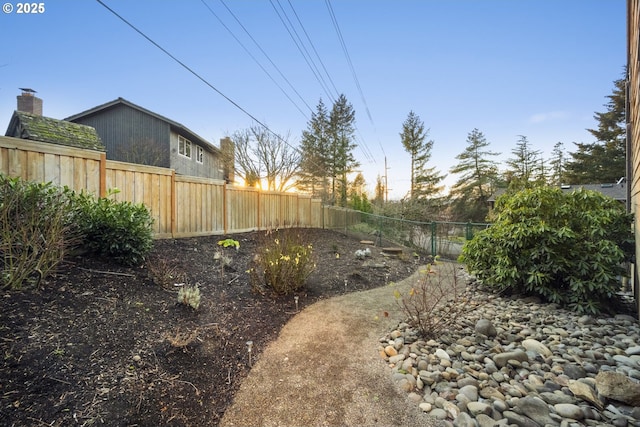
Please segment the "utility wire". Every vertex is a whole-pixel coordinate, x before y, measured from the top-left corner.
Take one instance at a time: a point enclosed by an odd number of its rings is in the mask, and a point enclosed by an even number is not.
[[[325,2],[335,30],[337,34],[344,54],[352,74],[355,84],[365,108],[369,120],[375,131],[375,125],[363,92],[356,72],[341,31],[330,0],[325,0]],[[386,155],[380,141],[378,141],[382,152]],[[367,146],[367,151],[369,151]]]
[[[200,0],[208,10],[240,45],[251,58],[262,70],[280,90],[285,96],[300,112],[304,117],[308,119],[308,117],[305,113],[276,81],[271,75],[254,56],[223,21],[204,0]],[[311,108],[305,103],[310,112]]]
[[[298,97],[311,113],[312,109],[280,69],[256,40],[233,12],[227,5],[223,0],[219,0],[220,2],[243,30],[246,34],[274,68],[280,76],[288,85]],[[221,21],[219,17],[214,14],[219,21]],[[307,115],[304,113],[302,114],[308,119]],[[233,35],[230,29],[227,30]],[[222,25],[227,28],[223,23]],[[200,0],[203,2],[204,4],[204,0]],[[210,10],[209,6],[207,6]]]
[[[336,87],[334,82],[332,78],[314,45],[309,35],[301,21],[299,17],[290,0],[287,0],[290,7],[293,13],[307,40],[324,71],[336,95],[340,93]]]
[[[289,21],[289,26],[278,9],[273,2],[273,0],[269,0],[274,10],[300,53],[323,90],[329,99],[335,103],[335,99],[328,89],[324,80],[317,67],[308,53],[297,33],[291,24],[287,17],[286,21]],[[286,14],[278,2],[283,14],[284,14],[286,18]]]

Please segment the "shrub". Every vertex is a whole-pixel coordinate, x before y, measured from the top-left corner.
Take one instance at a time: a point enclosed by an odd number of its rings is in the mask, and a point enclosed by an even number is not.
[[[416,328],[422,337],[426,339],[435,339],[445,330],[451,329],[460,316],[470,311],[468,301],[462,296],[466,285],[461,281],[456,270],[458,266],[454,263],[445,263],[436,261],[432,264],[428,264],[425,269],[420,270],[420,275],[414,286],[405,294],[395,289],[394,295],[398,304],[407,318],[407,323]]]
[[[262,294],[268,288],[281,295],[289,295],[302,287],[315,268],[312,245],[304,243],[300,230],[287,229],[273,233],[267,233],[266,239],[258,250],[253,262],[253,267],[249,270],[253,288]]]
[[[476,234],[473,239],[465,244],[460,260],[466,263],[469,271],[486,285],[508,292],[539,296],[546,301],[560,304],[581,313],[597,313],[608,309],[610,304],[615,302],[617,291],[620,287],[619,276],[623,274],[622,263],[629,260],[633,252],[632,216],[626,213],[620,203],[597,192],[580,190],[565,195],[559,188],[537,187],[501,197],[497,202],[495,210],[495,222],[491,227]]]
[[[102,198],[96,199],[91,195],[82,193],[76,195],[74,200],[76,220],[83,237],[82,248],[95,255],[109,257],[124,265],[137,265],[144,261],[145,257],[152,248],[152,228],[153,220],[147,208],[142,204],[134,204],[130,202],[118,202],[110,198]]]
[[[24,285],[38,285],[63,259],[68,250],[78,242],[78,235],[70,220],[70,191],[56,187],[50,183],[35,183],[23,181],[19,178],[10,178],[0,175],[0,248],[1,276],[0,281],[2,288],[19,289]]]

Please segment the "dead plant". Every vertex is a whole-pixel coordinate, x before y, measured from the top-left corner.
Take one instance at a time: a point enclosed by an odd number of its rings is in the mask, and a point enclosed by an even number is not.
[[[421,335],[427,339],[436,338],[445,330],[454,326],[463,315],[476,309],[476,305],[471,305],[469,297],[465,292],[466,284],[460,277],[458,273],[458,265],[454,263],[436,261],[425,267],[415,285],[405,294],[396,289],[394,293],[396,301],[404,313],[408,317],[407,322],[418,330]]]

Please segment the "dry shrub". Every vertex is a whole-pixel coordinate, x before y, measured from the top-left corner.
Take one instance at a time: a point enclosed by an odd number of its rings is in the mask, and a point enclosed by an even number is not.
[[[470,306],[468,297],[465,293],[466,285],[459,275],[457,263],[435,261],[425,267],[415,285],[405,294],[397,290],[394,292],[397,302],[404,313],[408,317],[407,323],[416,328],[423,337],[427,339],[436,338],[445,330],[455,325],[460,317],[475,308]]]
[[[146,265],[149,276],[153,283],[161,287],[169,288],[178,283],[184,283],[186,279],[186,274],[173,265],[163,257],[152,257]]]
[[[164,337],[169,343],[172,347],[177,348],[184,348],[191,344],[197,337],[199,332],[197,328],[193,330],[188,330],[184,331],[179,328],[172,332],[166,333]]]

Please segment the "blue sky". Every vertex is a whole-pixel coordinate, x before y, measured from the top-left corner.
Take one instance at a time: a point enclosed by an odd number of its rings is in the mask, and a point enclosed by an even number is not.
[[[409,158],[400,141],[401,126],[411,109],[421,117],[434,143],[430,165],[444,174],[458,161],[454,158],[464,150],[468,134],[476,127],[484,133],[501,162],[510,157],[519,135],[526,135],[532,146],[549,158],[554,143],[563,142],[567,151],[576,151],[573,142],[594,142],[587,128],[597,127],[593,114],[604,110],[615,80],[621,78],[626,60],[626,1],[620,0],[395,0],[223,0],[103,0],[109,6],[258,120],[280,135],[290,134],[289,142],[296,147],[320,98],[328,106],[343,92],[356,111],[358,146],[355,153],[371,193],[387,159],[390,198],[402,198],[409,188]],[[96,1],[48,0],[43,14],[20,15],[15,12],[0,14],[0,33],[4,42],[0,50],[0,126],[3,133],[15,108],[20,86],[35,89],[44,101],[44,115],[61,119],[120,97],[181,123],[217,145],[220,138],[253,125],[252,119],[113,15]],[[324,78],[318,81],[280,19],[290,19]],[[359,91],[330,15],[328,3],[334,13],[360,87]],[[457,179],[450,173],[445,182],[450,185]]]

